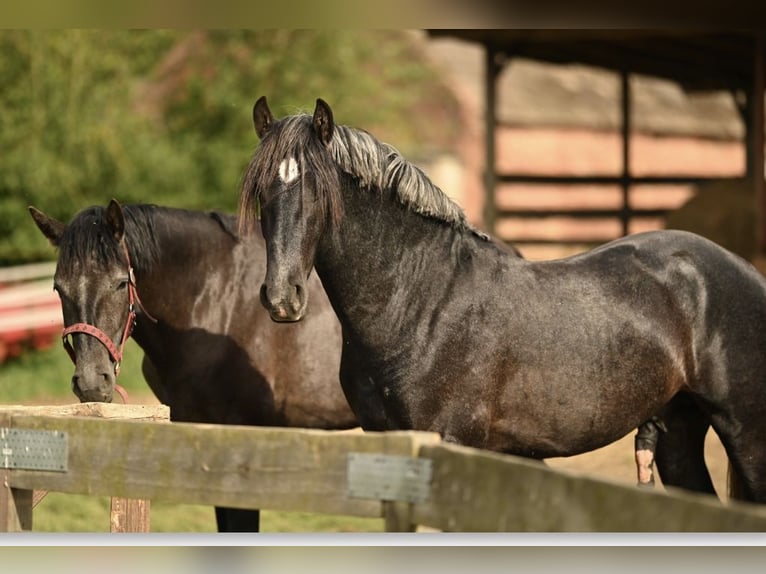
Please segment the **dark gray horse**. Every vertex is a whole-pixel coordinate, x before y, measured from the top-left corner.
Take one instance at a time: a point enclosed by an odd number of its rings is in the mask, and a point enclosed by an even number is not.
[[[255,127],[262,141],[244,175],[240,206],[241,217],[252,218],[258,202],[268,255],[261,299],[274,321],[291,322],[305,318],[310,298],[306,281],[315,266],[342,327],[341,385],[364,429],[414,429],[435,431],[456,443],[536,458],[574,455],[604,446],[655,416],[666,418],[675,446],[687,447],[684,461],[666,467],[674,480],[709,483],[702,453],[704,431],[711,423],[721,439],[747,500],[766,503],[766,282],[750,264],[702,237],[679,231],[650,232],[621,239],[581,255],[553,261],[529,261],[513,256],[467,223],[461,210],[396,150],[362,131],[334,124],[331,108],[319,99],[313,115],[299,114],[275,121],[263,97],[254,106]]]
[[[342,429],[358,426],[338,383],[341,339],[339,325],[315,273],[304,283],[314,302],[305,323],[288,328],[274,324],[253,296],[266,271],[266,255],[262,237],[238,237],[233,216],[145,205],[121,206],[113,200],[107,208],[91,207],[79,212],[67,226],[30,207],[30,213],[41,231],[60,250],[53,284],[61,299],[65,324],[76,365],[71,384],[80,401],[111,401],[121,352],[135,314],[134,338],[144,351],[143,374],[158,399],[170,407],[172,421]],[[220,531],[258,531],[259,510],[215,509]]]

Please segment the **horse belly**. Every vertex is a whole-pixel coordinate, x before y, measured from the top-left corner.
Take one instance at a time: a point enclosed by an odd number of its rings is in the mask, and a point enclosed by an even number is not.
[[[546,369],[536,373],[528,371],[510,384],[495,412],[487,442],[490,449],[535,458],[576,455],[602,447],[621,438],[657,413],[670,399],[680,386],[681,376],[669,362],[659,361],[640,367],[618,368],[611,372],[583,369],[583,375],[579,376],[565,368]]]

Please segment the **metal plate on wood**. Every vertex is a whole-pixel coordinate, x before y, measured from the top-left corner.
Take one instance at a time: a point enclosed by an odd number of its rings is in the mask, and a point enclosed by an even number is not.
[[[422,502],[428,499],[430,492],[430,484],[432,476],[432,460],[405,456],[358,453],[349,453],[347,461],[347,493],[349,497],[393,501]]]
[[[41,470],[66,472],[68,467],[67,433],[60,431],[31,430],[12,428],[0,428],[0,468],[13,469]]]

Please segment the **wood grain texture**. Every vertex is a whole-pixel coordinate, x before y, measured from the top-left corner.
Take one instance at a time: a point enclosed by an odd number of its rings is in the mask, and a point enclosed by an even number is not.
[[[119,420],[103,421],[78,417],[45,417],[14,415],[12,424],[18,428],[67,431],[69,439],[69,470],[65,473],[17,470],[11,478],[13,486],[21,488],[45,488],[60,492],[128,497],[207,505],[330,513],[357,516],[379,517],[383,515],[380,501],[348,498],[347,493],[347,456],[350,451],[408,455],[413,451],[413,433],[342,433],[327,431],[177,423],[161,424]]]
[[[165,405],[148,405],[126,404],[91,402],[62,405],[36,405],[32,406],[22,405],[0,405],[0,414],[55,416],[81,416],[110,419],[157,421],[169,421],[170,408]]]
[[[766,531],[766,509],[741,504],[723,505],[713,497],[684,492],[674,489],[669,493],[639,489],[635,487],[553,470],[540,463],[506,455],[501,455],[453,445],[442,444],[437,446],[423,446],[419,455],[433,460],[434,472],[430,500],[414,506],[413,519],[417,523],[447,531],[605,532],[689,532]]]

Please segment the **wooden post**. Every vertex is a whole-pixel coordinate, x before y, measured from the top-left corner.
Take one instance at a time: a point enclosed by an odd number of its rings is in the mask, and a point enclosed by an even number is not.
[[[493,47],[487,44],[485,58],[485,171],[484,175],[485,193],[483,215],[485,230],[491,234],[495,234],[496,222],[496,201],[495,197],[497,176],[496,171],[496,128],[497,124],[496,113],[497,81],[502,67],[498,60],[501,54]]]
[[[630,212],[631,208],[630,199],[631,180],[630,159],[631,127],[631,99],[630,76],[629,72],[626,67],[620,71],[621,87],[621,107],[622,165],[621,183],[622,191],[622,205],[621,214],[622,236],[628,235],[630,231]]]
[[[383,510],[384,526],[386,532],[415,532],[418,526],[413,515],[414,508],[412,503],[399,501],[382,501]],[[417,458],[420,454],[421,447],[440,444],[441,440],[439,436],[435,434],[424,434],[422,435],[413,435],[411,441],[411,450],[409,455]]]
[[[145,533],[150,532],[150,501],[141,499],[132,499],[113,497],[111,498],[110,519],[110,532],[123,533]]]
[[[11,470],[0,468],[0,532],[9,532],[32,531],[33,490],[11,488],[8,479]],[[0,413],[0,429],[9,428],[11,417],[7,414]]]
[[[764,125],[765,121],[764,108],[764,77],[766,66],[766,45],[763,34],[756,34],[755,39],[753,65],[753,87],[749,98],[750,119],[749,117],[750,130],[748,175],[752,178],[755,193],[756,209],[757,258],[766,258],[766,191],[764,187],[764,165],[765,161],[764,142]]]
[[[33,491],[24,489],[16,489],[8,486],[7,476],[9,471],[0,468],[0,532],[11,532],[32,531],[32,501]]]

